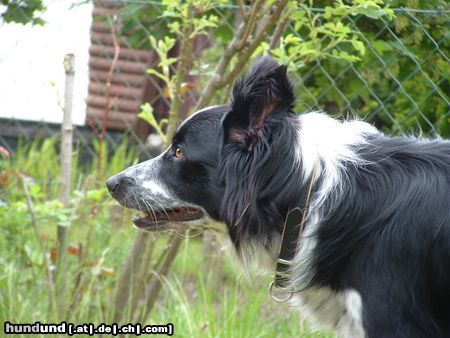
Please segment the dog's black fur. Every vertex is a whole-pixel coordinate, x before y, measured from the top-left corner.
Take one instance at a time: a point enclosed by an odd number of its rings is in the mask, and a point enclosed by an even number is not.
[[[308,235],[299,242],[298,256],[292,268],[291,287],[302,292],[328,290],[332,294],[341,295],[347,290],[355,290],[361,299],[359,310],[361,318],[350,318],[349,323],[357,328],[345,328],[342,334],[359,336],[358,324],[366,337],[450,337],[450,142],[442,140],[420,140],[408,137],[389,137],[366,126],[356,133],[356,141],[345,144],[346,155],[318,150],[315,165],[318,169],[317,179],[313,184],[313,202],[305,224]],[[293,113],[294,97],[291,84],[286,75],[286,68],[264,57],[250,72],[235,84],[231,105],[208,108],[198,113],[182,124],[173,139],[172,146],[159,157],[128,169],[110,179],[107,184],[114,197],[123,205],[130,208],[158,212],[185,205],[201,209],[210,218],[226,223],[229,235],[238,253],[243,256],[255,254],[249,247],[266,252],[274,264],[282,225],[289,207],[296,206],[303,208],[311,177],[304,154],[310,143],[301,140],[310,125]],[[349,314],[349,304],[337,310],[345,312],[334,317],[338,320]],[[143,181],[153,182],[157,189],[143,187]],[[177,147],[185,153],[183,158],[174,157]],[[347,124],[348,132],[364,123]],[[339,323],[326,323],[332,328],[343,329]],[[334,180],[330,190],[324,188],[333,175]],[[312,309],[320,315],[320,305]],[[304,249],[313,242],[310,250]],[[320,133],[321,126],[315,126]]]

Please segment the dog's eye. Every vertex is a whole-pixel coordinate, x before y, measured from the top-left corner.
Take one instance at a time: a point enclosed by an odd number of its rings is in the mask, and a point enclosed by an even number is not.
[[[175,151],[175,157],[178,158],[182,158],[184,157],[184,153],[178,146]]]

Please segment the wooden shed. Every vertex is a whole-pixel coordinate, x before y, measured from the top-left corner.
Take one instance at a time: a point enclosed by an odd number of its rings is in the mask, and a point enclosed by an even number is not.
[[[102,126],[105,122],[108,130],[116,130],[121,131],[132,130],[138,133],[140,137],[144,137],[149,132],[149,127],[137,120],[137,114],[144,99],[154,103],[161,98],[159,85],[162,85],[157,81],[149,84],[149,78],[146,74],[146,69],[152,66],[156,59],[155,54],[150,50],[132,48],[123,36],[119,36],[117,27],[111,27],[110,20],[120,9],[120,2],[101,0],[96,0],[94,4],[92,15],[93,19],[91,29],[91,44],[89,50],[89,81],[87,103],[86,123],[93,128]],[[110,84],[108,93],[106,84]],[[153,90],[148,88],[153,86]]]
[[[91,30],[91,44],[89,50],[89,92],[87,102],[87,108],[86,123],[93,128],[106,124],[107,130],[128,131],[132,130],[139,138],[143,138],[151,132],[150,126],[145,122],[137,118],[137,114],[140,110],[140,105],[144,102],[149,102],[153,107],[157,119],[168,115],[169,103],[164,96],[164,84],[158,77],[146,75],[146,69],[154,67],[157,61],[157,54],[151,50],[139,49],[131,47],[124,37],[112,38],[118,30],[110,25],[107,19],[113,17],[120,9],[123,2],[107,0],[95,0],[93,10],[93,18]],[[206,36],[198,36],[194,42],[194,53],[198,55],[211,44]],[[195,92],[190,92],[182,107],[181,117],[185,116],[195,100]],[[178,43],[168,55],[175,56],[179,53]],[[192,84],[196,82],[195,76],[191,76],[189,80]],[[109,95],[107,95],[106,84],[110,83]],[[115,65],[112,74],[110,68]]]

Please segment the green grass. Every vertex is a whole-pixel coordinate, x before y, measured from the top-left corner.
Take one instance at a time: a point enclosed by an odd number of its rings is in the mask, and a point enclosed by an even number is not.
[[[0,312],[0,323],[7,321],[15,323],[58,323],[62,321],[77,323],[113,323],[115,289],[121,269],[128,254],[137,230],[131,226],[131,214],[116,205],[99,182],[103,182],[106,176],[118,171],[135,161],[135,154],[124,142],[109,159],[108,170],[101,174],[95,172],[95,162],[92,166],[74,164],[75,171],[72,178],[73,189],[70,207],[65,207],[57,201],[59,169],[54,139],[21,145],[12,159],[0,159],[0,172],[8,177],[0,185]],[[169,276],[163,283],[163,288],[156,305],[147,320],[146,324],[159,324],[174,323],[175,337],[334,337],[330,332],[311,332],[295,310],[291,311],[286,304],[278,304],[271,300],[267,292],[268,279],[256,281],[252,285],[238,273],[233,262],[226,258],[221,274],[213,284],[205,268],[201,237],[185,239]],[[82,257],[75,255],[67,255],[67,269],[63,272],[66,288],[63,308],[59,307],[52,291],[51,275],[54,268],[51,257],[52,248],[56,247],[56,225],[70,223],[71,227],[68,242],[84,253]],[[33,227],[23,188],[24,178],[29,189],[35,212],[37,228]],[[156,260],[165,245],[167,235],[154,235],[160,238],[156,242],[153,256]]]

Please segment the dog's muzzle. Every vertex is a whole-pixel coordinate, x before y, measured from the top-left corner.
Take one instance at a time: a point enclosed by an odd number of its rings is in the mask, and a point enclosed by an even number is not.
[[[134,178],[120,174],[118,174],[111,177],[106,181],[106,185],[112,197],[119,201],[124,197],[125,193],[129,187],[136,183]]]

